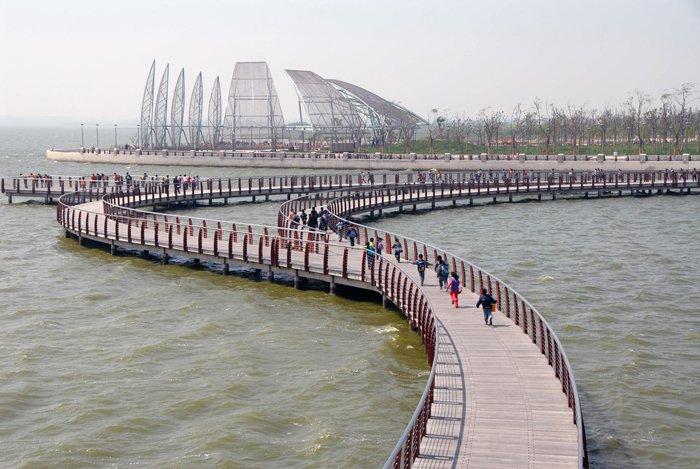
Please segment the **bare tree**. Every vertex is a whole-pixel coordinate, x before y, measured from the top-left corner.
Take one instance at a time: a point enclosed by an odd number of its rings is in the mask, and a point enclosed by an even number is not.
[[[469,153],[469,137],[472,131],[474,131],[476,127],[476,123],[470,118],[466,118],[465,120],[464,118],[465,134],[465,152]]]
[[[511,124],[510,128],[511,138],[511,155],[515,155],[517,152],[517,140],[524,127],[525,119],[524,111],[522,109],[522,103],[518,103],[513,110],[511,117]]]
[[[430,143],[429,151],[430,155],[434,153],[434,141],[442,137],[444,133],[446,125],[446,118],[444,117],[439,109],[436,108],[431,110],[429,114],[428,119],[429,145]]]
[[[555,154],[557,151],[557,138],[558,132],[561,136],[563,141],[566,135],[562,132],[567,128],[563,123],[565,122],[566,116],[564,112],[553,104],[550,104],[550,124],[552,139],[552,146]]]
[[[700,153],[700,109],[696,109],[693,115],[693,125],[696,144],[696,152]]]
[[[658,135],[658,130],[660,122],[660,111],[656,108],[652,108],[645,112],[644,118],[646,125],[650,132],[650,138],[652,145],[652,152],[656,153],[657,149]]]
[[[644,93],[639,90],[635,90],[635,96],[630,97],[625,103],[625,122],[627,127],[632,129],[628,133],[628,154],[630,151],[629,142],[631,139],[632,130],[633,130],[638,142],[638,150],[639,154],[645,153],[644,143],[645,145],[646,124],[644,117],[651,103],[651,99],[650,95]]]
[[[529,152],[531,143],[532,134],[536,121],[536,114],[530,111],[528,111],[525,116],[524,123],[525,132],[526,136],[526,152]]]
[[[489,108],[483,108],[478,112],[478,117],[486,137],[486,141],[489,155],[493,152],[491,148],[499,131],[503,124],[505,119],[502,111],[494,112],[489,112]]]
[[[585,104],[581,106],[568,105],[568,114],[566,123],[568,124],[568,128],[572,139],[572,154],[580,153],[580,147],[579,149],[580,142],[584,137],[584,122],[586,118]]]
[[[556,125],[552,126],[553,122],[550,113],[549,107],[547,101],[543,104],[537,96],[533,102],[535,109],[536,120],[540,135],[545,139],[545,154],[549,154],[551,150],[550,148],[552,137],[553,128],[556,128]]]
[[[685,142],[683,138],[688,124],[688,105],[693,92],[694,83],[684,83],[679,90],[675,88],[673,93],[666,93],[661,97],[663,113],[662,113],[663,119],[673,139],[673,155],[677,154],[679,150],[679,142],[681,145],[681,150],[685,148],[684,144]]]
[[[588,149],[592,148],[593,141],[593,137],[595,133],[597,123],[598,111],[595,109],[589,111],[586,117],[585,122],[585,130],[588,136],[587,141],[587,145]]]
[[[454,114],[450,122],[450,125],[453,137],[457,140],[458,150],[459,153],[463,153],[462,149],[462,145],[464,138],[466,134],[466,123],[467,119],[464,113],[460,114]]]
[[[410,153],[410,143],[414,136],[417,126],[415,122],[410,116],[408,112],[407,112],[402,109],[397,122],[397,126],[399,130],[399,139],[403,144],[405,153]]]
[[[611,110],[607,104],[604,109],[598,118],[598,126],[600,134],[601,142],[601,153],[605,154],[605,146],[607,134],[609,128],[612,122],[613,118],[613,114]]]

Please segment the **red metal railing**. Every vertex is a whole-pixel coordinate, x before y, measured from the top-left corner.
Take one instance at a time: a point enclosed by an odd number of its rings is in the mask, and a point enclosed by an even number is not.
[[[409,464],[418,454],[420,439],[425,433],[432,403],[439,337],[433,306],[418,286],[395,265],[378,256],[369,268],[365,262],[366,252],[360,247],[348,249],[345,245],[330,242],[327,235],[307,228],[277,227],[239,224],[240,229],[230,222],[232,229],[220,228],[221,221],[189,218],[181,222],[177,216],[174,222],[165,215],[138,210],[128,206],[142,201],[143,193],[131,191],[102,195],[104,213],[89,211],[79,206],[96,199],[89,191],[66,194],[60,198],[57,207],[57,220],[68,230],[83,236],[108,242],[115,241],[125,242],[141,250],[144,246],[163,247],[184,254],[210,255],[310,272],[332,274],[333,270],[343,278],[361,280],[385,295],[401,308],[410,323],[419,333],[425,346],[431,368],[430,377],[408,429],[408,437],[403,439],[392,455],[393,460]],[[328,264],[331,251],[341,253],[343,261],[340,269],[331,269]],[[287,264],[280,266],[279,249],[286,249]],[[257,254],[251,255],[247,247],[252,244],[258,244]],[[210,236],[205,235],[206,225],[218,227]],[[163,233],[168,240],[166,246],[161,246],[159,233]],[[196,237],[196,249],[191,248],[191,237]],[[228,246],[218,243],[221,238],[228,239]],[[270,235],[270,231],[277,231],[278,235]],[[235,238],[243,240],[236,244]],[[316,248],[321,243],[324,249]],[[317,262],[309,261],[314,256]],[[264,247],[269,247],[266,255]],[[348,262],[351,257],[356,262]]]
[[[70,177],[67,188],[80,191],[63,195],[58,201],[57,219],[67,230],[100,240],[125,242],[137,246],[167,247],[171,251],[239,260],[358,280],[368,283],[388,297],[403,310],[410,322],[421,333],[432,368],[430,378],[410,423],[387,463],[387,467],[408,467],[417,455],[429,416],[433,393],[436,352],[439,341],[433,309],[420,288],[396,266],[379,257],[368,267],[361,249],[330,242],[328,234],[292,222],[286,214],[314,206],[327,208],[332,214],[328,224],[332,227],[347,214],[405,205],[460,198],[530,191],[531,178],[524,179],[522,188],[519,179],[500,182],[475,177],[473,172],[442,173],[446,181],[413,183],[411,173],[396,173],[391,184],[353,186],[353,175],[281,176],[203,180],[197,185],[181,186],[182,195],[172,185],[136,181],[130,185],[106,183],[95,187]],[[568,359],[556,335],[535,308],[511,288],[478,267],[438,248],[409,238],[359,225],[358,245],[371,234],[385,240],[387,251],[396,239],[404,246],[404,258],[409,259],[409,241],[413,244],[414,257],[421,250],[427,260],[429,252],[435,258],[439,254],[461,272],[464,283],[473,290],[484,287],[498,296],[501,311],[519,325],[548,359],[573,410],[573,421],[578,426],[580,467],[587,465],[585,434],[575,382]],[[277,193],[311,192],[315,194],[285,202],[280,208],[277,227],[239,224],[217,220],[194,218],[169,220],[166,214],[137,210],[139,206],[182,200]],[[661,178],[656,185],[657,173],[640,173],[638,185],[611,174],[591,177],[584,175],[568,179],[568,187],[563,185],[566,176],[547,177],[545,186],[537,177],[537,191],[564,191],[626,187],[637,188],[686,186],[687,179]],[[75,205],[102,200],[103,213],[88,211]],[[14,178],[18,190],[37,191],[36,182],[23,189],[24,179]],[[342,253],[342,265],[329,265],[329,257],[333,252]],[[407,184],[396,184],[404,178]],[[60,190],[66,191],[64,180]],[[280,257],[287,259],[281,266]]]
[[[405,245],[413,242],[414,254],[421,250],[425,259],[435,264],[438,254],[462,274],[463,283],[470,286],[472,293],[485,287],[492,294],[498,298],[500,310],[517,325],[522,325],[523,332],[529,336],[534,344],[538,345],[542,354],[546,356],[556,378],[561,382],[562,390],[567,396],[568,404],[572,411],[572,420],[577,426],[579,450],[579,468],[588,468],[588,461],[584,426],[577,389],[569,361],[559,340],[547,322],[533,306],[512,288],[483,269],[448,252],[431,245],[387,231],[378,232],[377,237],[384,239],[395,239]],[[332,200],[326,208],[332,213],[335,221],[347,221],[344,217],[360,211],[376,210],[390,204],[378,200],[372,192],[375,188],[356,188],[351,193],[346,192]],[[432,195],[437,200],[450,194],[420,185],[416,188],[412,187],[408,189],[408,199],[417,201],[432,200]],[[397,445],[395,452],[410,453],[415,443],[413,426],[419,410]],[[286,213],[292,207],[298,209],[305,206],[306,198],[300,198],[283,204],[279,214]],[[352,222],[358,229],[358,243],[363,244],[362,235],[364,233],[366,243],[368,226]],[[395,460],[390,458],[384,468],[398,467]],[[397,199],[406,200],[405,189],[399,196],[397,191]],[[323,195],[317,194],[307,199],[315,198]],[[289,220],[281,216],[280,221]],[[394,200],[392,205],[396,205],[398,200]],[[428,254],[432,254],[431,260]]]

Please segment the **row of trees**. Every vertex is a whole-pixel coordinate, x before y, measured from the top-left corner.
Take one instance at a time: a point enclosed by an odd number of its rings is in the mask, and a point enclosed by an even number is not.
[[[460,149],[472,143],[487,147],[489,155],[494,145],[510,145],[512,153],[529,152],[532,145],[541,146],[546,154],[555,153],[567,146],[573,154],[581,153],[585,145],[589,149],[600,146],[600,153],[605,153],[606,145],[626,143],[628,155],[634,147],[641,154],[647,152],[648,145],[655,154],[658,145],[669,145],[674,155],[687,152],[689,141],[696,140],[696,151],[700,153],[700,108],[692,106],[695,83],[685,83],[678,89],[662,94],[659,106],[654,106],[654,101],[650,95],[637,90],[616,107],[605,106],[602,110],[588,108],[586,104],[561,107],[535,97],[530,108],[518,103],[508,117],[504,112],[485,108],[479,111],[475,117],[467,117],[465,113],[455,114],[445,110],[433,109],[429,115],[428,136],[430,152],[434,152],[434,142],[440,140],[457,141]]]

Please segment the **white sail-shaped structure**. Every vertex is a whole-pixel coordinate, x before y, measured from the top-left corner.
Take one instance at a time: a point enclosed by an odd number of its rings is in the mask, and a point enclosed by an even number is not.
[[[300,131],[304,140],[304,131],[312,130],[314,144],[319,135],[322,141],[351,141],[361,146],[368,137],[376,141],[413,139],[421,126],[428,122],[416,114],[359,86],[340,80],[328,80],[311,71],[299,70],[285,70],[294,85],[298,99],[301,123],[286,127],[270,70],[266,62],[236,62],[227,97],[223,97],[219,77],[215,78],[208,105],[207,122],[203,121],[204,104],[202,74],[198,75],[192,91],[188,115],[189,121],[185,124],[185,85],[184,68],[179,74],[172,98],[169,127],[167,120],[169,66],[166,66],[159,88],[155,88],[155,60],[151,67],[143,94],[140,125],[142,134],[139,140],[143,148],[165,148],[170,140],[174,148],[187,147],[197,149],[204,145],[213,149],[241,149],[276,148],[278,143],[285,140],[285,130]],[[303,123],[302,107],[310,122]]]
[[[213,85],[209,101],[208,116],[208,136],[212,149],[217,149],[222,140],[221,127],[221,109],[222,105],[220,85],[219,77],[217,76]]]
[[[167,95],[168,91],[169,64],[167,64],[160,83],[156,100],[154,120],[153,131],[154,129],[154,144],[155,148],[165,148],[167,143],[166,141],[167,129],[167,103],[168,99]]]
[[[180,148],[182,136],[185,132],[183,127],[185,107],[185,84],[184,67],[180,73],[177,80],[173,97],[171,112],[171,136],[173,148],[178,149]]]
[[[203,95],[202,74],[200,72],[197,78],[192,92],[189,109],[189,122],[190,144],[193,149],[198,149],[202,141],[202,133],[201,129],[202,125],[203,105]]]
[[[224,127],[224,139],[231,142],[236,146],[239,141],[244,146],[270,146],[275,149],[277,141],[284,138],[284,120],[275,87],[267,62],[238,62],[235,66],[227,103]]]
[[[155,61],[154,60],[149,73],[144,90],[142,102],[140,125],[141,133],[140,144],[142,148],[148,148],[150,142],[150,138],[152,125],[152,119],[154,95],[155,62]]]

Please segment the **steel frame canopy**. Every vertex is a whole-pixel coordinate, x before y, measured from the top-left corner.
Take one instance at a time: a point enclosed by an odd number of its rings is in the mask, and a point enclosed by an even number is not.
[[[269,143],[274,151],[278,140],[284,139],[285,124],[277,94],[269,68],[266,62],[237,62],[235,66],[232,79],[226,107],[224,125],[224,141],[231,142],[234,149],[238,141],[246,141],[250,140],[250,144],[257,143]]]
[[[391,127],[397,127],[404,120],[415,129],[419,128],[419,123],[428,124],[428,122],[414,113],[367,90],[355,85],[335,79],[326,80],[335,86],[343,93],[359,101],[368,108],[371,109],[374,115],[372,119],[372,124],[377,123],[376,125],[385,125]]]
[[[217,149],[222,145],[230,144],[235,148],[238,141],[249,141],[253,145],[263,143],[275,149],[278,141],[285,138],[285,130],[302,130],[312,130],[315,138],[318,134],[332,135],[335,140],[349,139],[359,144],[369,132],[383,141],[395,131],[406,136],[413,135],[421,124],[428,124],[423,118],[358,86],[338,80],[326,80],[311,71],[285,70],[295,88],[299,100],[301,125],[286,127],[277,94],[267,62],[236,62],[222,122],[222,103],[219,78],[216,79],[210,96],[206,138],[203,129],[202,117],[204,104],[201,72],[197,78],[190,98],[188,132],[184,126],[185,98],[185,85],[184,68],[179,74],[173,96],[169,127],[167,119],[169,64],[165,69],[157,93],[155,87],[155,61],[153,61],[143,94],[140,123],[142,148],[166,148],[168,133],[174,149],[180,148],[183,136],[194,149],[205,143]],[[310,126],[304,125],[301,110],[302,104],[310,121]]]
[[[332,134],[337,138],[338,134],[349,136],[354,140],[358,140],[365,132],[365,125],[364,120],[346,97],[327,81],[312,71],[290,70],[285,70],[295,87],[299,101],[303,104],[315,134]]]

